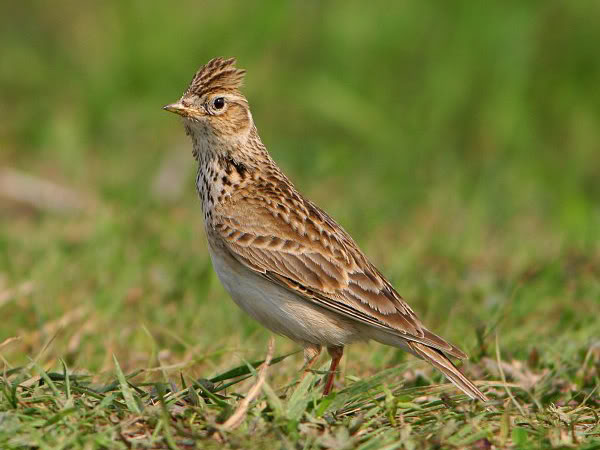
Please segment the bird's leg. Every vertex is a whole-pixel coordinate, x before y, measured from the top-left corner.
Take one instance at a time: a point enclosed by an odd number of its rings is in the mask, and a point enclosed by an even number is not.
[[[301,375],[301,380],[303,380],[305,376],[309,373],[312,366],[313,366],[321,352],[322,347],[320,345],[312,344],[308,344],[304,346],[304,364],[302,368],[303,372],[302,377]]]
[[[343,355],[343,346],[333,346],[331,347],[327,347],[329,353],[332,359],[328,374],[327,379],[323,393],[324,396],[328,395],[332,388],[336,370],[338,366],[339,362]]]

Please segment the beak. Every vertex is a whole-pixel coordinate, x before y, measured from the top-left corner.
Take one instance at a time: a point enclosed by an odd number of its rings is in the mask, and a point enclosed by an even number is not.
[[[184,105],[180,102],[175,102],[177,103],[170,104],[163,107],[163,109],[170,112],[175,113],[183,117],[186,117],[190,115],[190,110]]]

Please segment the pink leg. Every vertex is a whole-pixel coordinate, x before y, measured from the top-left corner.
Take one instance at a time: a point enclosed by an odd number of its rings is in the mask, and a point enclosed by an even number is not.
[[[333,384],[335,372],[339,364],[339,362],[343,355],[343,347],[327,347],[328,351],[332,359],[328,375],[327,374],[327,379],[323,393],[324,396],[328,395],[331,391]]]

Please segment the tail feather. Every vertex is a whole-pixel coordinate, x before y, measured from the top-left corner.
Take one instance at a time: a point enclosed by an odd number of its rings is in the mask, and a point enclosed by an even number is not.
[[[436,368],[442,372],[450,381],[472,399],[478,399],[484,402],[488,401],[487,397],[467,378],[454,365],[441,351],[420,343],[412,341],[407,341],[407,345],[414,354],[429,362]]]

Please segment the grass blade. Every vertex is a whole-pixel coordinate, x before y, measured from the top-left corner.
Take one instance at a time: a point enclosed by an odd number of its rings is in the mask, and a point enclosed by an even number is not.
[[[263,364],[264,360],[248,363],[242,365],[223,373],[214,377],[209,380],[210,382],[215,383],[237,377],[250,374],[251,372],[248,366],[249,365],[256,369],[262,364]],[[280,356],[271,360],[270,365],[273,365],[278,363],[298,352],[293,352],[285,355]]]
[[[305,411],[307,406],[311,399],[311,395],[309,393],[310,388],[316,377],[314,373],[308,372],[294,391],[291,396],[288,402],[286,413],[287,419],[298,421],[302,416]]]
[[[116,374],[119,381],[121,391],[123,395],[126,404],[129,410],[137,414],[142,413],[138,404],[135,400],[131,389],[125,376],[121,369],[117,359],[115,355],[113,355],[113,358],[115,365]]]

